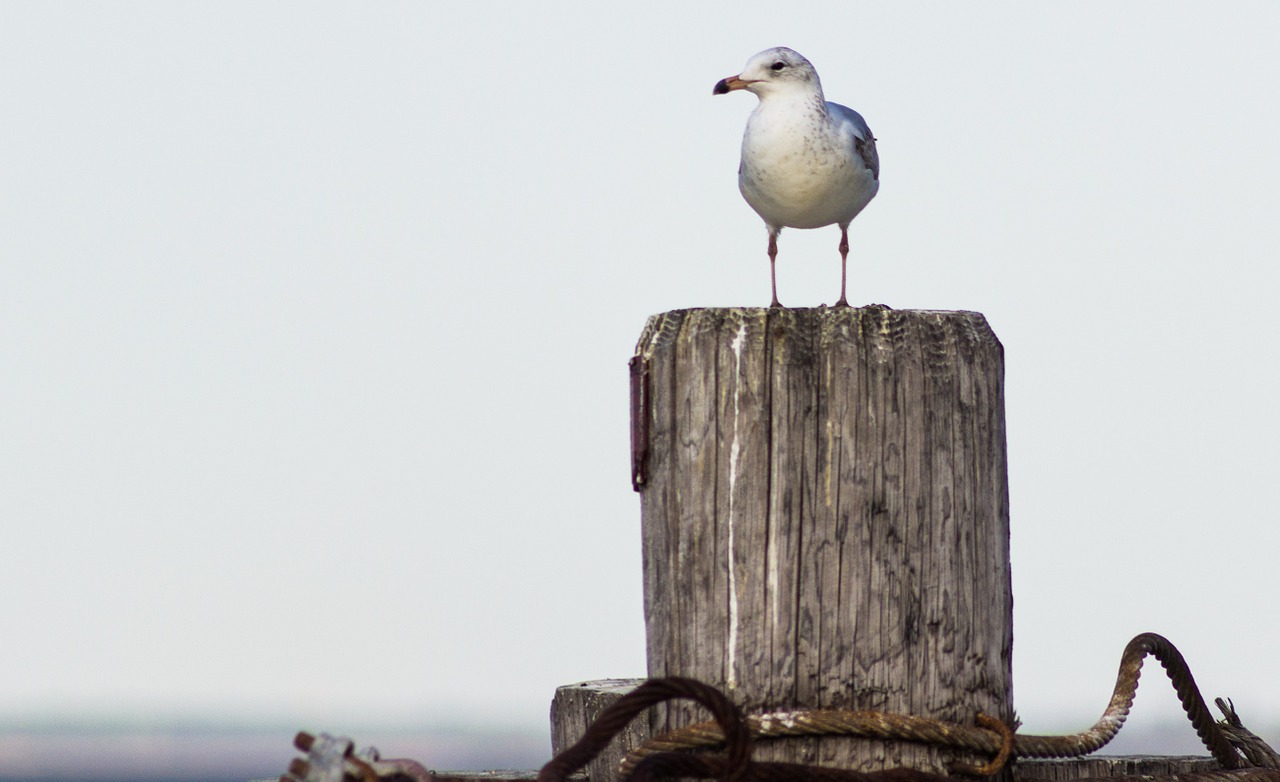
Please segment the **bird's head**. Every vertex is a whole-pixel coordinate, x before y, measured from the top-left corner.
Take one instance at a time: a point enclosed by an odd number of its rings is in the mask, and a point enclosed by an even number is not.
[[[785,47],[776,47],[761,52],[750,58],[740,74],[720,80],[713,89],[713,94],[725,94],[734,90],[745,89],[762,98],[770,94],[787,91],[820,91],[820,82],[815,69],[807,59],[793,50]]]

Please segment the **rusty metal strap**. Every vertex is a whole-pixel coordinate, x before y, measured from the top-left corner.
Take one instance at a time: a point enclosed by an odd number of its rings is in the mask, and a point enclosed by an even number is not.
[[[630,379],[630,429],[631,451],[631,472],[633,489],[639,493],[647,480],[647,463],[649,451],[651,404],[649,378],[649,361],[645,357],[637,355],[629,361]]]

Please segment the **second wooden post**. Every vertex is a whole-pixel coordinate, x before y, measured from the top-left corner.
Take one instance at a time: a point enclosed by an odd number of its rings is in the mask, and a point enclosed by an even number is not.
[[[980,313],[904,311],[870,307],[835,310],[702,309],[669,312],[651,318],[639,343],[633,373],[633,470],[642,501],[645,608],[649,676],[691,676],[724,688],[735,701],[754,712],[795,707],[873,709],[971,723],[977,711],[1012,720],[1011,654],[1012,624],[1002,348]],[[865,770],[905,766],[944,773],[950,751],[902,743],[828,738],[759,746],[756,758],[836,765]],[[654,732],[706,716],[677,705],[652,715]]]

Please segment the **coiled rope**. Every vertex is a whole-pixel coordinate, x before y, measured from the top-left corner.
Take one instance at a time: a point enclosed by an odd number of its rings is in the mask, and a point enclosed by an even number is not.
[[[1144,659],[1148,654],[1159,660],[1171,680],[1183,708],[1204,745],[1223,768],[1229,770],[1248,765],[1237,752],[1227,732],[1215,722],[1181,653],[1164,637],[1154,633],[1142,633],[1130,641],[1123,652],[1114,690],[1107,708],[1096,724],[1084,732],[1063,736],[1014,735],[1013,755],[1031,758],[1062,758],[1086,755],[1108,744],[1126,721],[1133,703]],[[999,751],[999,738],[990,731],[934,719],[874,711],[818,710],[776,712],[750,716],[744,720],[753,737],[763,738],[794,736],[840,735],[913,741],[991,754]],[[631,772],[644,758],[654,754],[711,746],[724,742],[714,723],[703,722],[680,728],[651,739],[625,756],[620,767],[624,775]]]
[[[737,709],[719,690],[691,679],[675,677],[649,680],[608,707],[587,730],[578,742],[555,757],[540,770],[537,782],[562,782],[592,759],[638,714],[654,704],[676,698],[692,699],[711,711],[725,750],[723,755],[694,754],[680,751],[649,753],[628,773],[629,782],[645,782],[674,777],[722,779],[726,782],[946,782],[949,777],[908,769],[897,769],[867,773],[789,763],[757,762],[750,759],[752,735]],[[1003,747],[993,762],[979,768],[963,767],[954,770],[977,774],[993,774],[1002,767],[1012,751],[1013,731],[997,720],[987,717],[984,723],[994,728],[1003,739]]]

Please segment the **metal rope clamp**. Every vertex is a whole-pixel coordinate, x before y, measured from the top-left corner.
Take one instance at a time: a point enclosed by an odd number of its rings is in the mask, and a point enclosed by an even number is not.
[[[294,746],[308,755],[304,758],[296,758],[291,762],[287,773],[280,778],[281,782],[342,782],[346,779],[352,778],[375,782],[382,777],[407,773],[416,777],[404,767],[403,761],[380,762],[378,750],[373,747],[356,749],[353,740],[324,733],[315,736],[301,731],[295,738]]]

